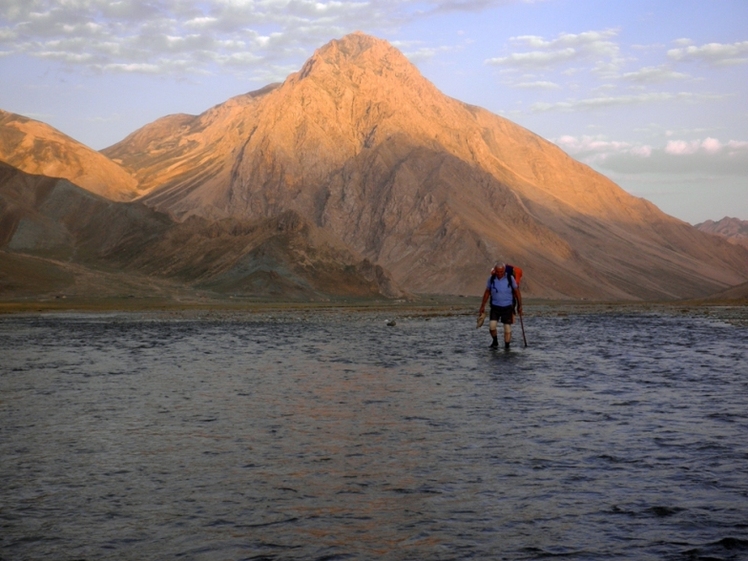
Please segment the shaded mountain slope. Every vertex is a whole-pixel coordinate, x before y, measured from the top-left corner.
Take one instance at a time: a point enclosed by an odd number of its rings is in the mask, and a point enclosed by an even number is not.
[[[715,300],[735,300],[742,301],[746,304],[748,304],[748,282],[735,286],[723,291],[711,295],[707,298]]]
[[[383,269],[370,263],[293,212],[287,212],[273,218],[251,222],[234,219],[211,222],[197,216],[182,223],[174,222],[169,216],[139,203],[118,203],[99,197],[64,180],[26,174],[8,165],[0,164],[0,261],[7,276],[14,270],[13,279],[0,279],[0,286],[17,294],[28,288],[18,286],[18,275],[29,274],[31,284],[53,291],[67,285],[85,269],[101,273],[130,272],[133,276],[133,284],[143,284],[148,277],[170,280],[180,285],[219,292],[288,299],[325,299],[331,297],[362,297],[401,296],[402,292]]]
[[[739,249],[718,241],[665,214],[643,199],[636,198],[540,137],[507,120],[441,94],[401,53],[385,42],[357,33],[326,44],[283,83],[227,101],[199,116],[171,116],[147,126],[102,152],[132,172],[147,193],[141,201],[182,219],[195,215],[210,218],[267,219],[289,210],[329,232],[362,255],[390,271],[397,282],[411,292],[480,293],[491,263],[499,256],[523,265],[528,273],[525,289],[530,296],[590,298],[662,298],[699,297],[748,280],[748,261]]]

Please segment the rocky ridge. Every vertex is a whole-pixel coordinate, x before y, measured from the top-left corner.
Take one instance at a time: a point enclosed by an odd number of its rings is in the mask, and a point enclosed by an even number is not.
[[[725,239],[731,243],[741,245],[748,248],[748,221],[741,220],[737,218],[727,216],[718,221],[709,220],[695,225],[698,230],[719,236]]]

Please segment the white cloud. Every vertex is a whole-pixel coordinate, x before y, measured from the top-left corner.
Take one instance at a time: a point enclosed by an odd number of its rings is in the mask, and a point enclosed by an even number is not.
[[[414,1],[407,1],[401,2],[410,12],[426,15],[437,13],[460,12],[478,12],[484,9],[492,6],[510,3],[520,3],[531,4],[544,2],[549,0],[429,0],[422,2]]]
[[[676,140],[668,142],[665,148],[665,152],[668,154],[677,156],[694,154],[700,149],[700,141],[690,141]]]
[[[682,80],[690,77],[686,74],[676,72],[670,69],[662,65],[657,67],[651,66],[642,68],[637,71],[622,74],[622,79],[638,83],[658,83],[673,80]]]
[[[718,153],[722,149],[722,145],[719,140],[712,138],[708,138],[701,143],[701,148],[706,152],[712,154]]]
[[[702,141],[702,140],[685,141],[681,140],[669,141],[664,149],[666,153],[677,156],[701,153],[709,154],[713,155],[723,153],[732,156],[738,155],[744,152],[748,153],[748,142],[732,140],[725,144],[721,143],[718,139],[708,137]]]
[[[210,17],[200,16],[186,21],[184,24],[186,28],[194,28],[201,29],[213,27],[217,24],[219,20],[215,17]]]
[[[517,49],[533,49],[525,52],[515,52],[505,56],[490,58],[486,60],[486,64],[503,66],[520,67],[550,68],[573,60],[584,59],[591,59],[600,65],[600,71],[607,71],[611,67],[617,67],[622,61],[618,45],[610,40],[618,34],[617,30],[611,30],[601,31],[590,31],[577,34],[563,33],[551,40],[547,40],[539,36],[529,35],[513,37],[510,41]]]
[[[737,141],[731,140],[726,145],[730,153],[736,153],[743,150],[748,150],[748,141]]]
[[[508,45],[509,52],[484,60],[485,64],[499,67],[505,84],[513,88],[566,90],[568,98],[537,98],[526,103],[531,113],[586,111],[603,108],[655,104],[666,102],[697,103],[727,98],[705,91],[670,91],[665,87],[657,86],[680,82],[696,85],[705,79],[697,74],[691,75],[675,67],[675,63],[686,60],[709,59],[715,64],[736,63],[743,52],[748,56],[748,42],[723,45],[694,46],[689,39],[677,39],[665,59],[665,45],[648,45],[648,58],[660,54],[662,62],[645,66],[631,67],[636,61],[631,47],[624,53],[619,45],[619,29],[590,30],[582,33],[563,33],[553,37],[534,35],[519,35],[511,38]],[[535,75],[532,80],[523,79],[519,74],[530,69]],[[588,79],[597,78],[597,83]]]
[[[600,136],[589,136],[575,137],[570,135],[566,135],[552,141],[565,151],[571,155],[578,157],[588,163],[598,163],[603,161],[612,155],[617,154],[627,154],[639,157],[648,157],[652,152],[652,147],[647,145],[635,145],[628,142],[614,141],[610,141]]]
[[[315,0],[151,0],[1,0],[0,5],[0,52],[52,59],[66,65],[85,66],[95,71],[202,72],[214,65],[242,65],[254,68],[258,74],[270,68],[298,67],[299,63],[315,48],[331,39],[359,29],[391,30],[435,11],[477,11],[508,2],[527,2],[531,0],[387,0],[365,1]],[[411,55],[417,59],[433,56],[444,49],[425,47]]]
[[[651,92],[634,95],[604,96],[551,103],[541,102],[536,103],[531,106],[531,111],[535,113],[554,111],[570,112],[574,111],[587,110],[618,106],[638,105],[656,102],[681,101],[691,102],[721,99],[725,96],[704,94],[697,94],[689,92],[672,93],[668,92]]]
[[[442,46],[438,47],[421,47],[412,51],[402,51],[410,61],[415,63],[424,60],[430,59],[439,53],[448,52],[454,50],[454,47],[448,46]]]
[[[700,46],[684,46],[680,48],[671,49],[667,53],[668,58],[675,61],[697,61],[718,66],[724,66],[748,63],[748,41],[743,41],[730,44],[711,43]]]
[[[142,63],[114,64],[108,64],[100,67],[101,70],[125,73],[137,73],[154,74],[159,73],[162,69],[162,65]]]
[[[533,48],[540,48],[549,49],[573,47],[589,47],[601,54],[606,52],[611,53],[617,52],[617,47],[607,40],[616,36],[618,32],[610,29],[603,31],[590,31],[577,34],[562,33],[555,39],[548,41],[538,36],[520,36],[512,38],[511,41],[519,45],[526,45]]]
[[[223,64],[231,65],[244,66],[251,65],[258,62],[262,58],[250,52],[237,52],[230,55],[226,57],[222,57],[219,61]]]
[[[531,82],[522,82],[512,85],[516,88],[526,89],[530,89],[551,90],[560,89],[560,86],[558,84],[548,81],[535,81]]]
[[[686,38],[679,38],[672,42],[676,45],[681,47],[685,46],[688,46],[693,44],[693,40]]]
[[[552,140],[566,152],[581,161],[598,168],[628,174],[662,173],[677,174],[687,174],[698,173],[716,176],[723,175],[748,175],[748,141],[731,140],[726,143],[711,137],[693,140],[669,140],[664,147],[654,147],[649,145],[607,140],[603,137],[584,136],[576,137],[568,135]]]
[[[519,67],[547,67],[560,62],[564,62],[576,58],[579,54],[573,47],[549,52],[541,51],[537,51],[525,53],[516,53],[503,57],[487,59],[485,63],[493,65],[507,65]]]

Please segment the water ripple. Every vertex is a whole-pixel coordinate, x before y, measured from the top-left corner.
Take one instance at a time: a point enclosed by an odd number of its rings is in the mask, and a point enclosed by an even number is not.
[[[0,322],[0,529],[0,559],[141,559],[145,558],[305,560],[310,559],[712,559],[748,559],[748,329],[705,320],[655,315],[578,315],[526,318],[531,347],[510,352],[488,350],[486,333],[475,331],[472,318],[399,318],[395,327],[376,314],[286,314],[229,320],[159,320],[136,315],[5,317]]]

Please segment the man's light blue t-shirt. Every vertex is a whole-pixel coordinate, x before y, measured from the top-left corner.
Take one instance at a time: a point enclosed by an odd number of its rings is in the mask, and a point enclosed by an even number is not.
[[[515,278],[511,276],[512,289],[509,285],[506,274],[501,278],[490,276],[487,282],[487,288],[490,289],[491,297],[491,305],[504,307],[513,305],[513,295],[512,288],[516,290],[517,286]]]

